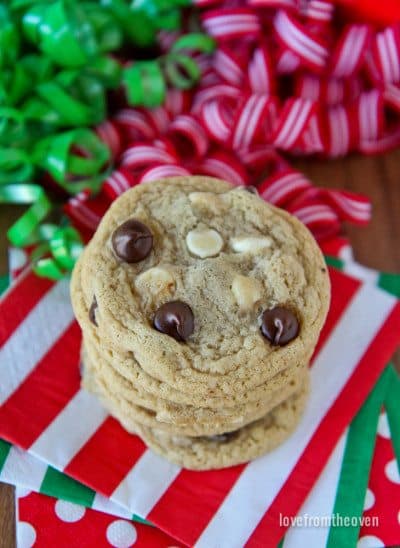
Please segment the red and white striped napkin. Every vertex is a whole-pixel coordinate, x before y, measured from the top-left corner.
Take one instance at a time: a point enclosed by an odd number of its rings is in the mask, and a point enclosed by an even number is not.
[[[70,307],[67,280],[55,283],[35,278],[29,271],[23,274],[0,303],[0,363],[2,378],[0,389],[0,435],[107,496],[130,511],[148,519],[185,544],[201,546],[241,546],[247,542],[252,546],[275,546],[285,529],[279,526],[279,513],[288,516],[296,514],[322,469],[344,429],[357,411],[399,342],[400,307],[395,298],[373,286],[332,270],[333,299],[330,314],[311,368],[312,395],[305,415],[296,433],[276,451],[251,463],[216,472],[192,472],[180,469],[149,451],[139,439],[126,433],[99,405],[93,397],[80,390],[78,369],[80,334]]]

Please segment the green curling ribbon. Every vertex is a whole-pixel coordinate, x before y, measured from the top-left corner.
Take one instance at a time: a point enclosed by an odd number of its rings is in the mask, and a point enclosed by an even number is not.
[[[15,63],[19,55],[20,43],[20,39],[19,32],[15,24],[12,20],[9,12],[7,8],[4,4],[0,4],[0,68]]]
[[[186,51],[199,51],[203,53],[211,54],[215,50],[216,44],[215,40],[211,37],[202,33],[191,33],[182,36],[177,39],[172,46],[171,49],[173,52],[185,50]]]
[[[188,0],[136,0],[134,3],[134,9],[143,11],[152,19],[161,15],[166,14],[172,10],[176,10],[178,8],[189,7],[192,3]]]
[[[27,122],[35,122],[44,128],[40,136],[42,137],[61,125],[61,115],[57,112],[48,104],[36,97],[32,97],[21,105],[20,110]]]
[[[113,58],[105,56],[96,58],[92,61],[90,65],[85,70],[88,75],[94,77],[106,87],[109,88],[114,88],[118,86],[121,80],[122,70],[121,64]]]
[[[110,152],[106,145],[99,139],[95,133],[84,128],[69,131],[58,135],[45,138],[37,145],[33,155],[35,163],[50,173],[57,183],[69,193],[74,194],[89,188],[94,192],[98,191],[106,175],[103,171],[110,158]],[[77,149],[84,155],[78,155]]]
[[[19,147],[26,146],[29,141],[29,137],[23,114],[14,108],[6,107],[2,107],[0,110],[0,145],[8,147]],[[4,157],[2,161],[2,167],[7,169],[7,157]],[[16,163],[14,158],[11,163],[12,164]],[[24,152],[22,151],[16,150],[15,152]],[[2,175],[0,171],[0,182]]]
[[[142,105],[151,108],[158,106],[164,102],[166,91],[166,87],[165,80],[158,61],[142,61],[136,63],[124,70],[122,80],[126,89],[126,93],[129,104],[133,106]]]
[[[59,117],[59,123],[64,126],[74,126],[93,125],[99,123],[104,119],[106,112],[106,105],[105,92],[104,88],[99,81],[95,78],[78,71],[63,71],[58,74],[54,80],[42,83],[37,88],[38,95],[45,102],[49,104]]]
[[[170,53],[163,60],[164,69],[169,83],[170,83],[175,87],[179,89],[189,89],[199,80],[201,73],[199,66],[193,59],[185,55],[178,53]]]
[[[127,38],[134,44],[140,47],[147,47],[153,44],[155,40],[155,28],[150,17],[140,8],[135,8],[135,2],[131,6],[126,3],[125,0],[101,0],[101,4],[107,8],[113,15],[118,22]]]
[[[23,204],[32,204],[30,208],[13,224],[7,232],[7,236],[13,245],[20,247],[35,243],[42,238],[38,231],[40,222],[44,219],[51,209],[51,204],[42,187],[36,184],[12,184],[8,185],[0,186],[0,203]]]
[[[76,262],[83,249],[83,243],[77,230],[70,226],[64,227],[49,224],[43,225],[46,241],[39,245],[32,253],[31,258],[33,265],[33,271],[39,276],[49,278],[54,280],[58,280],[64,277],[66,273],[71,272]]]
[[[44,2],[33,5],[24,15],[22,21],[25,36],[58,65],[65,67],[74,68],[85,65],[89,59],[98,53],[98,46],[94,35],[93,28],[84,11],[80,8],[78,3],[70,0],[61,0],[51,3]]]
[[[117,50],[122,46],[123,40],[123,32],[113,15],[97,3],[89,2],[80,3],[82,9],[89,20],[96,38],[97,46],[99,52],[104,53]]]
[[[22,150],[2,147],[0,149],[0,184],[3,184],[13,182],[23,182],[29,179],[33,172],[33,168],[30,157]]]
[[[191,0],[82,0],[9,0],[0,4],[0,203],[28,204],[29,208],[7,233],[15,246],[38,244],[34,253],[35,271],[40,275],[58,279],[71,269],[82,246],[77,232],[70,227],[42,224],[52,206],[41,185],[28,183],[44,169],[61,188],[73,195],[86,188],[94,193],[99,190],[109,171],[110,153],[106,145],[88,128],[101,122],[106,116],[107,90],[123,85],[129,103],[133,106],[156,107],[164,102],[168,85],[188,90],[198,79],[201,73],[197,63],[186,55],[187,51],[211,52],[215,45],[212,39],[200,33],[194,33],[178,38],[169,54],[152,61],[139,61],[126,68],[109,54],[127,46],[146,48],[155,45],[158,30],[174,31],[181,27],[181,8],[191,4]]]

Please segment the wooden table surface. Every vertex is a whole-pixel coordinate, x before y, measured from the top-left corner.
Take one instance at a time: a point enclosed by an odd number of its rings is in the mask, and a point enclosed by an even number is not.
[[[349,225],[346,229],[351,241],[358,261],[368,266],[382,270],[400,272],[400,150],[383,156],[373,157],[352,156],[344,159],[332,161],[306,160],[297,161],[293,164],[305,173],[318,185],[361,192],[369,196],[373,205],[373,218],[368,227],[356,227]],[[13,488],[0,484],[0,548],[11,548],[15,547]],[[6,244],[5,234],[7,227],[20,215],[21,208],[2,206],[0,210],[0,274],[7,273]],[[395,359],[397,367],[400,367],[399,354]]]

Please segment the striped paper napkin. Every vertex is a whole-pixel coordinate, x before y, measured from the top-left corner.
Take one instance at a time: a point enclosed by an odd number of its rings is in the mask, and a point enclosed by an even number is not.
[[[296,519],[305,520],[309,518],[321,520],[334,516],[356,520],[352,527],[341,527],[335,522],[303,527],[291,527],[285,537],[282,548],[296,548],[301,545],[332,548],[357,546],[374,548],[398,545],[400,538],[400,476],[398,470],[400,459],[400,417],[397,410],[400,393],[400,380],[392,368],[388,366],[365,403],[346,432],[341,438],[317,482],[308,496]],[[109,504],[102,507],[100,512],[92,509],[99,506],[100,497],[85,487],[20,450],[10,450],[0,479],[19,484],[17,492],[19,514],[17,518],[18,548],[58,546],[62,548],[79,547],[83,545],[101,547],[156,546],[161,548],[173,544],[171,537],[159,533],[157,528],[130,523],[129,514],[116,505]],[[396,440],[397,462],[391,437]],[[378,413],[383,402],[386,411]],[[40,489],[40,493],[49,493],[50,497],[35,493]],[[34,480],[30,475],[35,469]],[[28,486],[28,490],[20,485]]]
[[[344,546],[355,545],[358,537],[360,546],[370,545],[374,547],[397,544],[400,538],[400,479],[392,439],[400,440],[400,417],[397,411],[397,403],[400,397],[400,381],[389,365],[349,428],[341,438],[324,469],[298,514],[302,520],[311,515],[319,519],[330,515],[349,516],[355,519],[361,517],[363,510],[366,521],[351,527],[334,527],[329,523],[322,527],[291,528],[285,538],[284,548],[306,541],[309,545]],[[47,543],[53,544],[60,535],[60,527],[74,532],[74,537],[78,547],[85,541],[92,544],[102,542],[109,546],[116,546],[113,534],[107,535],[108,529],[114,521],[104,513],[119,518],[130,519],[130,513],[97,493],[25,452],[0,440],[0,480],[19,486],[18,497],[20,513],[18,527],[21,548],[31,545],[30,539],[35,537],[36,544]],[[325,251],[336,255],[329,257],[340,269],[352,272],[358,277],[379,285],[394,294],[400,294],[400,276],[373,271],[356,263],[347,241],[336,239],[327,245]],[[9,258],[12,281],[26,265],[27,257],[18,250],[11,248]],[[121,529],[119,543],[128,546],[128,540],[136,529],[121,519],[111,529]],[[38,507],[50,516],[44,534],[36,517]],[[100,525],[100,532],[104,529],[103,523],[108,524],[106,534],[96,531],[90,537],[87,518]],[[100,510],[104,516],[99,521],[93,512],[86,513],[83,507]],[[50,495],[49,501],[45,497],[27,496],[27,490]],[[0,278],[1,291],[7,287],[7,280]],[[399,441],[396,445],[398,464],[400,461],[400,446]],[[62,537],[66,539],[66,545],[70,546],[69,534],[63,532]],[[162,539],[156,537],[152,543],[162,546]],[[385,409],[378,418],[379,408],[383,402]],[[58,512],[59,506],[69,511]],[[143,539],[136,537],[135,546]],[[55,522],[53,527],[49,527],[49,523]],[[135,521],[141,518],[133,516]],[[375,442],[376,429],[378,434]]]
[[[311,371],[313,386],[310,404],[298,430],[286,443],[272,453],[252,463],[217,472],[184,472],[147,450],[137,437],[128,435],[101,409],[93,398],[79,390],[78,359],[80,333],[72,318],[66,282],[39,281],[27,271],[0,304],[0,338],[4,344],[0,354],[3,383],[0,388],[0,435],[107,496],[130,511],[146,517],[184,543],[208,546],[240,546],[249,540],[251,545],[274,546],[286,529],[279,525],[279,514],[295,516],[343,432],[377,379],[398,341],[400,320],[399,305],[394,298],[368,283],[362,283],[332,269],[333,299],[331,311]],[[83,424],[82,416],[89,418]]]

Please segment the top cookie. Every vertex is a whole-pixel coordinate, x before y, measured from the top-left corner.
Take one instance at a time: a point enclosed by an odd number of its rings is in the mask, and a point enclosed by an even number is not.
[[[320,249],[309,232],[298,220],[282,210],[272,207],[256,195],[217,179],[194,176],[174,178],[139,185],[128,191],[112,204],[81,259],[83,296],[101,337],[117,351],[131,352],[142,368],[157,378],[184,390],[193,389],[205,394],[229,393],[257,386],[285,368],[309,358],[316,343],[329,306],[330,285],[327,270]]]

